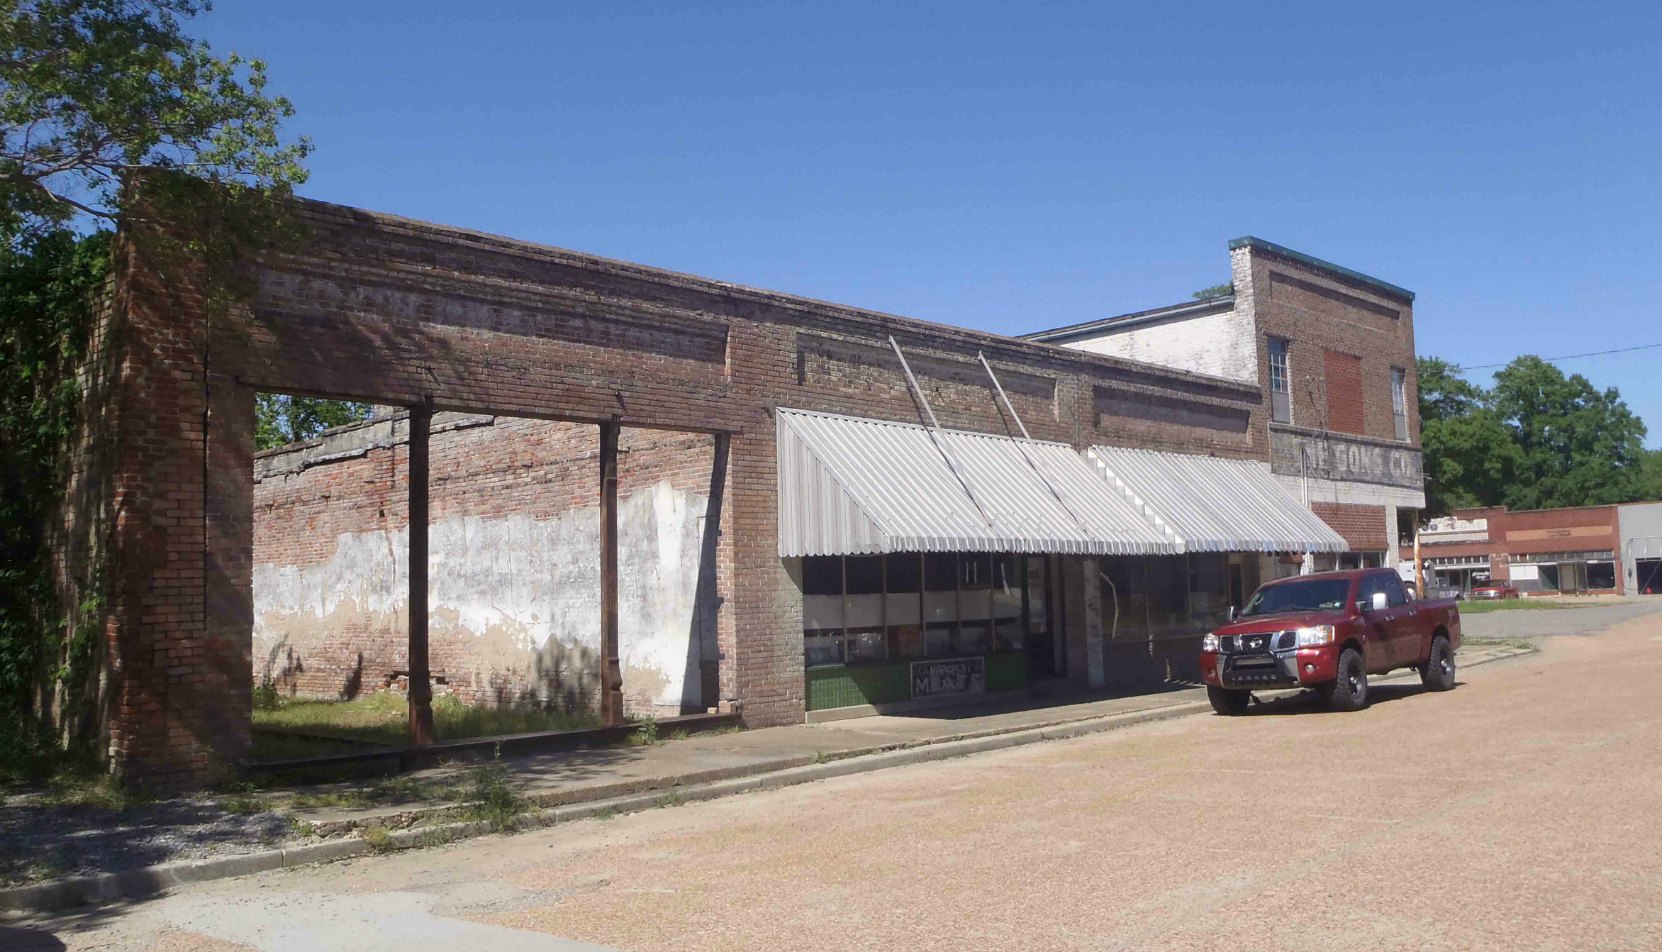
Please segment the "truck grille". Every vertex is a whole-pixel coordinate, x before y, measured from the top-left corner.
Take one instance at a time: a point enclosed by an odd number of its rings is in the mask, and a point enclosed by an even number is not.
[[[1231,654],[1238,653],[1267,652],[1273,650],[1288,650],[1296,646],[1296,633],[1290,629],[1278,632],[1232,636],[1224,636],[1221,646],[1224,652]]]

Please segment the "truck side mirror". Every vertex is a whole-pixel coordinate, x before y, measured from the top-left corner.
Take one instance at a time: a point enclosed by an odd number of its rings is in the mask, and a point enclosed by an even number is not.
[[[1228,609],[1226,615],[1227,620],[1231,622],[1236,620],[1238,613],[1237,608],[1232,604]]]
[[[1370,610],[1375,611],[1384,611],[1388,606],[1388,599],[1386,593],[1382,592],[1376,592],[1372,594],[1370,604]]]

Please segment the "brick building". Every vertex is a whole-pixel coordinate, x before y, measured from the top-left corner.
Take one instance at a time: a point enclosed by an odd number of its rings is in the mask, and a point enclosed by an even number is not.
[[[1522,595],[1593,594],[1622,594],[1636,590],[1642,592],[1647,579],[1656,586],[1657,565],[1662,555],[1662,504],[1634,504],[1519,511],[1510,511],[1505,506],[1456,510],[1449,516],[1431,520],[1421,530],[1421,556],[1428,584],[1465,592],[1486,581],[1510,582]],[[1412,558],[1412,545],[1402,546],[1402,558]]]
[[[633,709],[723,707],[755,726],[1011,689],[1052,678],[1089,687],[1185,678],[1199,636],[1262,579],[1318,558],[1365,559],[1389,550],[1390,506],[1419,504],[1410,294],[1254,239],[1234,246],[1235,296],[1199,305],[1217,337],[1187,352],[1117,355],[942,326],[329,204],[301,202],[305,247],[250,263],[257,293],[224,311],[206,307],[195,276],[122,236],[114,297],[88,371],[87,449],[75,473],[65,549],[108,553],[102,700],[112,770],[162,788],[200,783],[247,759],[255,677],[331,696],[423,678],[421,656],[447,688],[474,698],[589,704],[618,690]],[[254,401],[262,390],[410,408],[303,446],[254,453]]]
[[[1029,334],[1027,339],[1236,380],[1259,387],[1263,403],[1257,422],[1266,432],[1272,469],[1285,486],[1339,531],[1349,544],[1349,552],[1320,562],[1320,568],[1390,564],[1397,558],[1398,510],[1424,507],[1423,471],[1417,403],[1412,291],[1251,236],[1230,241],[1231,292],[1225,295]]]

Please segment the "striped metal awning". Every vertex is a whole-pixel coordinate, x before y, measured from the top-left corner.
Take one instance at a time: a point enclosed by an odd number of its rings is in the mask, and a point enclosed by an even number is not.
[[[1346,552],[1351,546],[1318,516],[1294,498],[1276,481],[1267,463],[1096,445],[1086,453],[1117,493],[1133,503],[1187,552]]]
[[[1182,544],[1156,526],[1132,500],[1109,490],[1093,465],[1067,445],[876,420],[779,408],[777,414],[780,556],[788,557],[922,551],[1105,554],[1176,554]]]

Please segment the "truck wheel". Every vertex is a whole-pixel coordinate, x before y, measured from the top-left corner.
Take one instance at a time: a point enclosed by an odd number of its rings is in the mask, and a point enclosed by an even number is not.
[[[1353,648],[1346,648],[1338,659],[1336,680],[1325,690],[1326,701],[1333,709],[1343,711],[1356,711],[1366,706],[1368,689],[1367,673],[1361,653]]]
[[[1219,715],[1232,716],[1244,714],[1250,702],[1250,692],[1242,690],[1230,690],[1212,686],[1207,686],[1208,699],[1214,711]]]
[[[1439,636],[1433,640],[1427,662],[1421,669],[1422,684],[1430,691],[1450,691],[1455,685],[1455,660],[1447,638]]]

